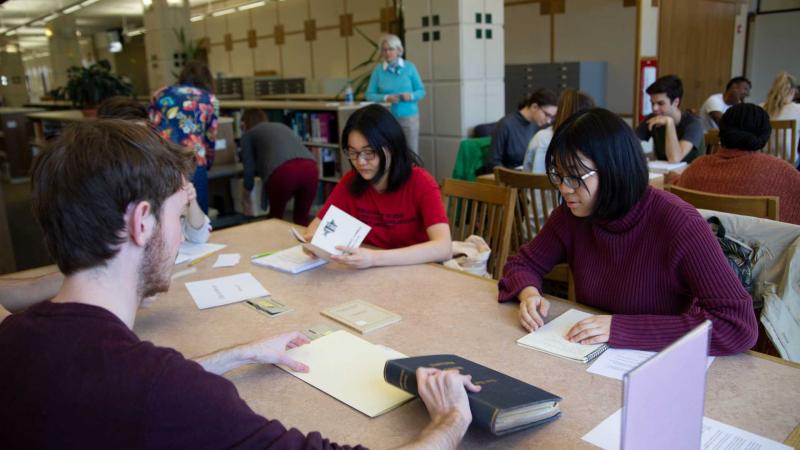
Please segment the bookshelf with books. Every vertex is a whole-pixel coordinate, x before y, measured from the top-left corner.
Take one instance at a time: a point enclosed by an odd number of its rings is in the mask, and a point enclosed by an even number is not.
[[[299,136],[303,143],[316,157],[323,189],[323,194],[326,198],[333,187],[350,168],[349,162],[342,155],[339,144],[339,138],[349,116],[358,109],[366,105],[366,103],[356,103],[309,101],[258,101],[254,100],[234,101],[223,101],[219,102],[223,115],[233,116],[237,139],[241,136],[240,120],[244,109],[254,108],[264,110],[270,121],[281,122],[287,125]]]

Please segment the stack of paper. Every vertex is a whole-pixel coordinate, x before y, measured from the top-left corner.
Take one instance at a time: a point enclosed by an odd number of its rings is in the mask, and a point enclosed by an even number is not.
[[[791,447],[764,437],[742,430],[707,417],[703,417],[701,442],[698,448],[720,450],[791,450]],[[588,433],[581,438],[585,441],[606,450],[619,450],[621,446],[621,430],[622,426],[621,413],[621,408],[607,418]]]
[[[254,264],[289,273],[295,274],[318,267],[327,263],[324,259],[316,258],[305,253],[301,245],[297,245],[286,249],[282,250],[266,256],[252,260]]]
[[[225,305],[259,297],[269,296],[270,294],[249,272],[235,275],[187,283],[185,285],[199,309],[203,309]]]
[[[291,374],[370,417],[375,417],[387,412],[412,399],[412,395],[387,383],[382,376],[386,360],[406,357],[406,355],[387,348],[370,343],[345,331],[340,330],[318,338],[308,344],[288,350],[287,354],[294,359],[306,364],[310,369],[308,373],[295,372],[284,366],[278,366]]]
[[[563,358],[586,363],[598,356],[607,348],[607,344],[599,344],[587,345],[571,342],[566,339],[567,332],[578,322],[592,316],[591,314],[573,309],[569,310],[537,330],[517,340],[519,345]]]
[[[683,167],[687,166],[687,162],[670,163],[667,161],[663,161],[660,160],[656,161],[649,161],[648,164],[650,172],[662,173],[666,173],[672,171],[683,168]]]
[[[220,250],[221,249],[227,246],[223,244],[214,244],[210,243],[198,244],[186,241],[185,241],[180,244],[179,252],[175,264],[177,265],[191,260],[195,260]]]

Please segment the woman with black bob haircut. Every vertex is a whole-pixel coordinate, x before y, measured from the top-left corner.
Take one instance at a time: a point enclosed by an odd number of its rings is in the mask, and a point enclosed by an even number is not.
[[[419,158],[409,149],[401,126],[387,109],[379,105],[370,105],[358,110],[350,116],[342,133],[341,144],[344,155],[350,162],[353,169],[343,176],[315,218],[308,226],[305,237],[310,240],[331,204],[373,227],[363,242],[379,249],[340,247],[343,255],[333,256],[332,260],[357,268],[379,266],[415,264],[446,260],[451,256],[451,235],[438,184],[429,173],[422,168]]]
[[[711,355],[727,355],[747,350],[755,344],[758,331],[751,299],[730,268],[709,226],[695,208],[669,193],[648,186],[647,166],[640,145],[631,128],[612,112],[597,108],[576,114],[557,129],[547,152],[547,169],[550,180],[560,191],[564,201],[554,211],[539,234],[508,260],[499,284],[499,301],[520,300],[519,320],[526,330],[535,331],[543,325],[550,303],[541,296],[542,277],[558,264],[567,262],[574,278],[576,297],[581,303],[606,312],[577,322],[565,336],[572,342],[584,344],[608,343],[611,347],[659,351],[707,319],[714,323],[710,351]]]

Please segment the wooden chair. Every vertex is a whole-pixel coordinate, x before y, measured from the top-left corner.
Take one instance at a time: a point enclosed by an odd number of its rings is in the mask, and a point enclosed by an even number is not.
[[[785,160],[794,166],[796,162],[798,142],[798,137],[796,134],[796,120],[771,120],[772,132],[769,140],[766,146],[762,149],[764,152]]]
[[[717,194],[683,188],[677,186],[671,185],[665,186],[665,190],[674,193],[688,203],[698,208],[725,212],[729,213],[779,221],[779,199],[775,196],[744,196]]]
[[[530,173],[517,171],[497,166],[494,170],[495,181],[499,185],[513,188],[517,190],[514,214],[514,222],[511,233],[510,254],[515,253],[518,249],[531,240],[541,229],[552,212],[559,204],[559,192],[548,179],[547,175]],[[555,281],[568,283],[568,300],[575,301],[574,285],[568,266],[564,264],[559,264],[545,277]]]
[[[453,240],[464,240],[472,234],[478,235],[484,238],[491,249],[492,253],[488,262],[487,269],[494,279],[499,279],[502,274],[502,270],[509,253],[516,189],[481,183],[470,182],[452,179],[446,179],[441,192],[446,198],[446,207]]]
[[[715,153],[719,150],[720,146],[719,129],[710,129],[705,133],[704,137],[706,152],[706,154],[710,155]]]

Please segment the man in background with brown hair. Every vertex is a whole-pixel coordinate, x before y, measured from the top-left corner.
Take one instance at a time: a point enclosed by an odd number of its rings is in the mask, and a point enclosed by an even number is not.
[[[186,179],[195,169],[191,153],[164,140],[148,128],[116,120],[97,120],[70,126],[34,164],[32,180],[34,213],[44,232],[48,248],[66,278],[55,299],[35,305],[0,322],[0,422],[6,432],[0,433],[0,448],[5,450],[51,448],[69,449],[106,448],[282,448],[295,449],[340,448],[315,432],[307,435],[255,414],[239,396],[233,384],[218,375],[249,363],[282,364],[301,372],[310,368],[286,356],[285,348],[303,345],[309,341],[297,331],[222,350],[192,362],[176,351],[141,341],[132,331],[137,310],[143,299],[169,289],[170,275],[181,238],[181,217],[187,207]],[[472,420],[464,388],[479,390],[465,375],[422,368],[417,373],[421,395],[433,420],[410,448],[455,448]]]

